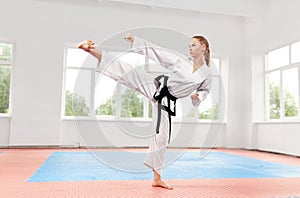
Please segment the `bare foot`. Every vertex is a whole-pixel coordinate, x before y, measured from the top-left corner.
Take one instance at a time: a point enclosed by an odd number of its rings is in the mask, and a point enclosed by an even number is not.
[[[77,47],[84,50],[85,51],[91,54],[97,58],[99,62],[101,61],[102,53],[102,51],[101,50],[97,50],[95,44],[95,42],[91,40],[85,40],[83,41],[79,43],[78,43]]]
[[[157,181],[153,181],[152,186],[153,187],[158,187],[165,188],[169,190],[172,190],[173,188],[174,187],[170,186],[161,180],[155,180]]]

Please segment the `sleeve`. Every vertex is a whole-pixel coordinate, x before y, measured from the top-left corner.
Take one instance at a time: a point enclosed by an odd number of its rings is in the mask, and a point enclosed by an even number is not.
[[[210,92],[212,81],[212,77],[210,76],[205,80],[203,81],[197,89],[196,93],[198,94],[198,100],[193,100],[192,98],[192,103],[194,107],[198,107],[202,101],[203,102],[206,98],[207,96]]]
[[[159,64],[167,69],[172,70],[179,64],[181,63],[188,62],[188,60],[182,55],[177,52],[161,47],[156,44],[147,41],[138,37],[134,37],[134,39],[132,43],[131,42],[130,50],[133,52],[145,55],[150,59]]]

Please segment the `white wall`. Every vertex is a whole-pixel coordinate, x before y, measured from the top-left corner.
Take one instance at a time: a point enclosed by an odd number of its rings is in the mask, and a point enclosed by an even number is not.
[[[247,60],[246,64],[252,67],[252,71],[253,87],[252,92],[253,108],[253,122],[257,122],[253,126],[252,134],[248,134],[252,142],[251,147],[263,150],[285,153],[293,155],[300,155],[299,143],[296,141],[300,139],[299,126],[299,122],[295,123],[261,123],[265,120],[263,116],[264,111],[263,106],[264,101],[263,94],[263,63],[264,53],[266,52],[300,40],[300,27],[297,22],[300,16],[299,8],[300,6],[300,2],[296,0],[281,1],[279,0],[273,0],[271,5],[264,17],[256,19],[249,19],[246,21],[245,32],[246,53],[250,56],[252,56],[252,62]]]
[[[61,142],[61,146],[72,147],[72,146],[93,147],[144,147],[148,145],[150,141],[150,138],[153,132],[151,126],[152,122],[142,121],[137,122],[135,121],[105,121],[77,120],[71,120],[63,122],[63,131],[60,142]],[[182,148],[192,147],[197,148],[201,147],[206,148],[224,147],[224,136],[226,128],[224,124],[212,124],[208,123],[196,124],[178,122],[174,122],[172,125],[171,141],[169,147]],[[75,131],[76,135],[73,135]]]
[[[284,123],[286,124],[278,123],[257,123],[256,126],[257,130],[255,130],[255,135],[256,139],[257,149],[262,150],[288,154],[298,156],[300,156],[299,132],[300,124],[298,123]]]
[[[92,38],[98,42],[114,34],[139,27],[148,26],[156,26],[173,29],[189,35],[204,34],[210,41],[213,52],[230,57],[228,69],[230,73],[228,89],[230,93],[228,97],[228,120],[224,138],[225,142],[219,144],[231,147],[245,147],[247,140],[244,131],[248,131],[249,115],[244,113],[249,111],[250,107],[244,104],[249,104],[249,90],[243,87],[249,87],[248,79],[251,78],[244,62],[245,53],[243,48],[244,34],[244,21],[240,18],[221,15],[188,13],[187,12],[158,10],[147,8],[99,6],[87,6],[29,0],[8,0],[1,3],[0,18],[5,19],[0,21],[0,37],[16,40],[16,64],[13,70],[12,97],[13,98],[12,109],[11,128],[3,128],[5,135],[10,137],[9,146],[28,145],[76,145],[78,141],[78,134],[70,121],[61,121],[61,98],[63,75],[63,50],[65,42],[77,42],[87,38]],[[113,123],[103,121],[102,125],[114,128]],[[123,140],[130,145],[136,144],[129,139]],[[165,39],[156,37],[157,41]],[[176,146],[180,146],[180,142],[176,142]],[[203,143],[197,143],[197,147]],[[204,128],[208,127],[203,123]]]
[[[1,117],[0,120],[0,130],[1,128],[0,135],[0,147],[6,147],[9,143],[9,139],[10,123],[10,118],[8,117]]]
[[[264,17],[258,18],[250,18],[246,20],[245,26],[246,50],[250,52],[266,52],[264,51],[275,49],[286,44],[300,39],[300,27],[296,22],[300,14],[298,10],[300,2],[296,0],[289,0],[285,1],[279,0],[270,0],[270,6]]]

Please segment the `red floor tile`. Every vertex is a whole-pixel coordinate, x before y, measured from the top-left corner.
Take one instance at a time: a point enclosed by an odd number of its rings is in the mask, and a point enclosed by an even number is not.
[[[253,179],[200,179],[178,180],[168,180],[167,182],[173,186],[174,190],[168,190],[151,187],[151,181],[95,181],[73,182],[27,182],[27,180],[43,163],[51,154],[51,153],[60,149],[2,149],[3,152],[0,156],[0,197],[8,198],[21,197],[36,198],[51,197],[139,197],[231,197],[282,197],[300,198],[300,178]],[[218,149],[216,150],[233,154],[292,165],[300,166],[300,159],[296,157],[263,152],[240,150]],[[83,149],[63,149],[63,151],[86,151]],[[190,150],[197,152],[200,150]]]

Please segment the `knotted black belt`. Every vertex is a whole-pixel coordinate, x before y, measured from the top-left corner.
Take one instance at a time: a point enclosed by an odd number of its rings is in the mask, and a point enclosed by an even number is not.
[[[154,82],[156,85],[159,91],[159,93],[157,96],[157,90],[155,93],[153,97],[158,103],[158,113],[156,129],[156,132],[158,135],[161,121],[161,111],[162,109],[168,112],[169,120],[169,141],[170,143],[171,131],[171,116],[175,116],[176,114],[176,102],[177,98],[170,93],[168,89],[167,82],[169,77],[164,75],[159,75],[161,76],[156,77]],[[163,105],[162,103],[162,99],[166,97],[167,99],[167,106]],[[161,78],[164,78],[163,87],[160,89],[161,84],[160,81]],[[172,101],[174,105],[174,109],[172,112],[171,105],[171,101]]]

